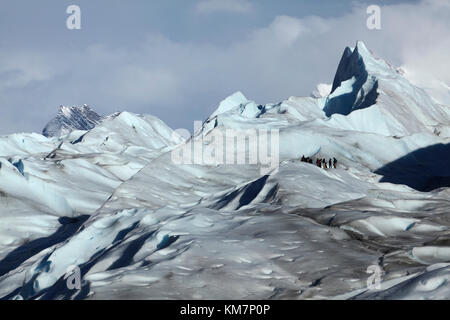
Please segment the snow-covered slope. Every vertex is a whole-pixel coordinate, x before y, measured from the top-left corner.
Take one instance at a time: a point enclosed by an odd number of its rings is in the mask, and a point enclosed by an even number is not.
[[[347,48],[339,64],[329,95],[316,97],[292,97],[277,104],[264,105],[248,100],[240,91],[226,98],[188,141],[183,141],[158,119],[124,112],[109,116],[90,131],[73,131],[58,138],[47,139],[39,135],[5,136],[0,143],[5,146],[0,171],[0,220],[15,226],[0,231],[0,297],[32,299],[134,299],[173,298],[189,299],[218,298],[313,299],[428,298],[448,298],[447,282],[450,259],[448,209],[450,202],[448,160],[450,156],[450,116],[448,107],[438,103],[424,91],[414,86],[389,64],[373,56],[361,41],[353,49]],[[202,151],[223,148],[217,137],[225,137],[231,128],[245,134],[254,129],[279,133],[276,169],[262,170],[262,164],[228,164],[219,158],[209,162]],[[75,265],[80,268],[83,278],[81,290],[69,290],[65,284],[66,271]],[[302,155],[317,158],[338,158],[338,169],[325,169],[300,161]],[[382,286],[378,289],[367,288],[368,267],[382,270]],[[232,156],[247,158],[251,143],[237,139]],[[174,156],[191,149],[190,161],[176,162]],[[421,185],[409,183],[420,178],[427,183],[429,192],[421,192]]]
[[[400,71],[394,68],[382,60],[374,57],[362,42],[358,42],[354,50],[346,49],[339,65],[333,84],[332,93],[328,96],[324,109],[328,116],[333,115],[329,125],[340,128],[349,128],[361,131],[372,132],[392,136],[404,136],[416,133],[441,131],[443,129],[448,130],[450,112],[449,108],[442,107],[422,89],[416,87],[403,77]]]
[[[315,121],[318,126],[326,126],[340,130],[346,130],[390,136],[403,137],[418,133],[426,133],[449,135],[450,115],[450,107],[439,104],[423,90],[413,85],[403,76],[401,72],[384,61],[375,57],[362,42],[358,42],[354,49],[346,48],[340,62],[334,79],[331,93],[324,97],[292,97],[287,100],[275,105],[260,105],[248,100],[242,93],[238,92],[221,102],[218,108],[207,120],[204,126],[207,131],[220,123],[226,127],[235,126],[236,121],[250,122],[246,118],[266,118],[272,122],[286,120],[282,125],[307,121]]]
[[[89,130],[93,128],[102,121],[102,117],[99,115],[88,106],[84,105],[80,107],[75,106],[71,107],[65,106],[60,106],[60,109],[55,118],[48,123],[43,130],[43,135],[47,137],[58,137],[69,133],[74,130]]]
[[[48,237],[61,228],[65,229],[67,218],[74,224],[95,212],[121,183],[132,176],[153,159],[177,145],[181,140],[160,120],[150,116],[142,116],[124,112],[107,117],[91,131],[74,131],[62,137],[48,138],[35,134],[18,134],[0,138],[0,221],[0,260],[13,250],[43,237]],[[0,265],[0,275],[11,267],[8,262],[3,261]]]

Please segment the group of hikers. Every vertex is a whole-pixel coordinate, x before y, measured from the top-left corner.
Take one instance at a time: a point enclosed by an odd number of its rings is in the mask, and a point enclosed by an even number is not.
[[[333,159],[330,158],[327,162],[325,158],[323,159],[316,159],[315,163],[317,166],[325,169],[330,168],[336,168],[337,166],[337,159],[333,157]],[[303,154],[300,161],[308,163],[313,164],[314,162],[312,158],[306,157]]]

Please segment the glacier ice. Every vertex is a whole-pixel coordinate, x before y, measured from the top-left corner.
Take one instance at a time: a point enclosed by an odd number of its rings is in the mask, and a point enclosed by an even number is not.
[[[0,137],[0,298],[7,299],[402,299],[449,299],[448,285],[450,256],[448,210],[450,194],[447,163],[450,138],[450,109],[407,80],[402,72],[372,54],[361,41],[355,47],[345,49],[331,87],[309,97],[291,97],[278,103],[262,105],[248,99],[239,91],[225,99],[190,139],[206,144],[214,143],[210,136],[228,129],[278,129],[280,136],[280,162],[278,171],[262,175],[257,164],[175,164],[170,157],[187,143],[160,120],[152,116],[121,112],[105,117],[96,116],[86,108],[63,108],[45,130],[47,137],[37,134],[18,134]],[[83,276],[82,289],[76,292],[64,289],[64,275],[72,265],[79,266]],[[338,168],[325,170],[299,160],[302,155],[317,158],[338,158]],[[374,265],[383,270],[381,289],[367,288],[368,268]],[[418,183],[424,175],[440,182],[423,191]],[[31,245],[39,244],[36,250],[10,263]]]

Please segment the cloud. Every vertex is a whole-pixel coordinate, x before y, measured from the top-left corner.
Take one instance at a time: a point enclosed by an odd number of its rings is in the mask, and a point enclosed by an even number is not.
[[[30,53],[20,53],[16,54],[3,52],[0,56],[0,90],[3,90],[11,88],[23,88],[35,81],[46,81],[53,77],[57,72],[50,65],[49,61],[45,61],[46,57],[40,56],[36,56]]]
[[[439,6],[450,8],[450,2],[447,1],[449,0],[424,0],[424,4],[433,6],[434,7],[441,7]]]
[[[221,12],[240,13],[245,13],[250,12],[253,6],[248,0],[203,0],[196,3],[195,9],[197,13],[202,14],[208,14]]]
[[[255,36],[262,38],[267,38],[272,39],[277,41],[281,44],[287,45],[291,45],[303,35],[311,31],[304,23],[302,20],[293,17],[282,15],[284,16],[277,16],[269,26],[255,32]]]
[[[357,40],[363,40],[374,53],[394,65],[403,67],[414,83],[428,87],[441,82],[450,86],[450,61],[448,57],[450,50],[450,8],[435,0],[414,4],[389,5],[381,7],[382,30],[368,30],[366,26],[366,7],[357,5],[345,15],[329,18],[314,16],[297,17],[285,15],[275,16],[261,27],[255,27],[224,43],[176,40],[162,34],[151,34],[137,44],[122,46],[118,44],[97,44],[86,47],[31,50],[2,52],[0,56],[0,104],[2,115],[0,119],[0,133],[28,130],[39,131],[55,113],[59,105],[88,104],[104,115],[121,110],[156,115],[172,127],[192,129],[193,120],[203,120],[214,111],[220,101],[228,95],[239,90],[258,103],[276,103],[292,95],[308,97],[318,84],[331,82],[345,46],[353,46]]]
[[[144,103],[151,104],[155,104],[163,102],[167,99],[167,96],[173,95],[178,89],[179,83],[177,78],[173,71],[160,69],[156,67],[152,68],[135,65],[129,65],[120,67],[112,73],[112,77],[104,87],[103,92],[109,96],[132,101],[136,104],[140,104]]]

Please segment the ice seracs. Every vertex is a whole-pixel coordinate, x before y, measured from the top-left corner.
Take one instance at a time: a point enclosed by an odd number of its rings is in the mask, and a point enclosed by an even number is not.
[[[440,128],[449,124],[450,109],[441,107],[438,103],[423,90],[410,83],[397,68],[393,67],[383,60],[375,57],[362,42],[358,41],[354,49],[346,48],[340,62],[334,79],[331,93],[327,98],[324,104],[323,110],[327,116],[331,118],[327,125],[342,129],[351,129],[363,132],[371,132],[391,136],[406,136],[416,133],[434,132],[436,128]]]
[[[336,113],[346,115],[350,114],[352,111],[369,107],[375,103],[378,95],[377,91],[378,83],[375,75],[370,75],[365,64],[373,60],[370,54],[362,43],[358,41],[357,45],[353,51],[347,47],[344,52],[338,67],[333,83],[331,93],[328,97],[326,104],[324,108],[325,113],[329,116]]]
[[[210,119],[215,117],[220,114],[227,112],[239,106],[248,102],[247,98],[244,96],[242,92],[238,91],[225,99],[221,101],[216,111],[215,111],[211,114]]]
[[[354,48],[346,48],[332,85],[313,97],[291,97],[278,103],[259,105],[238,92],[223,100],[192,138],[205,147],[215,146],[217,141],[211,137],[228,129],[279,130],[279,169],[263,175],[258,164],[174,163],[170,155],[186,144],[156,117],[121,112],[108,116],[89,130],[75,130],[57,137],[47,138],[40,135],[14,135],[0,138],[0,298],[47,299],[220,299],[429,298],[449,298],[450,265],[448,209],[450,193],[447,164],[450,142],[450,112],[423,90],[411,84],[398,70],[376,57],[359,41]],[[422,192],[415,184],[385,178],[398,168],[411,181],[428,174],[442,182]],[[67,290],[63,279],[69,267],[79,266],[83,278],[81,290]],[[316,158],[338,158],[338,169],[327,170],[300,161],[301,155]],[[372,265],[384,271],[380,290],[367,288],[367,270]],[[60,111],[67,118],[74,116],[69,108]],[[237,139],[241,151],[248,147]]]
[[[328,96],[330,94],[332,87],[333,86],[329,84],[325,84],[321,83],[322,84],[318,84],[316,90],[314,90],[311,94],[312,97],[315,98],[320,98]]]

